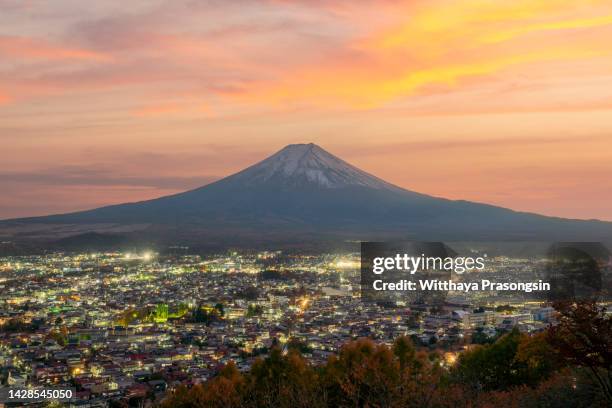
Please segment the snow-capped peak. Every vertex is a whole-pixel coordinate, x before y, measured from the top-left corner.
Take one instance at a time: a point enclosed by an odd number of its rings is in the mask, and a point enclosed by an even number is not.
[[[378,189],[394,189],[395,187],[386,182],[358,169],[326,151],[314,143],[307,144],[290,144],[268,158],[246,169],[235,176],[237,180],[249,185],[254,185],[267,182],[276,182],[285,185],[314,185],[324,188],[337,188],[353,186],[365,186]]]

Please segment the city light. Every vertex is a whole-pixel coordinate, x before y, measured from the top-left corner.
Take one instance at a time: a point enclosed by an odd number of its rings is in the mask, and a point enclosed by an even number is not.
[[[461,294],[462,310],[417,311],[407,299],[399,299],[392,305],[363,302],[359,291],[360,275],[349,271],[357,267],[357,256],[313,255],[299,254],[262,258],[261,253],[239,252],[205,255],[164,256],[150,249],[136,252],[98,254],[96,258],[82,254],[51,254],[28,257],[10,257],[1,261],[22,264],[19,271],[10,270],[0,277],[0,299],[10,312],[0,316],[3,331],[8,327],[17,334],[0,341],[0,361],[11,361],[28,385],[62,384],[87,377],[106,380],[94,388],[100,394],[115,390],[122,395],[129,395],[132,379],[138,386],[154,375],[158,378],[175,375],[176,368],[186,376],[199,375],[200,382],[214,375],[217,366],[233,361],[247,371],[256,359],[279,343],[288,354],[289,347],[303,347],[311,364],[323,364],[352,337],[369,337],[390,343],[399,336],[407,336],[419,348],[440,347],[438,364],[445,371],[459,364],[459,355],[473,347],[475,341],[490,342],[515,326],[527,333],[543,331],[554,316],[554,309],[527,300],[498,304],[495,297],[478,292]],[[490,269],[491,278],[507,276],[508,259],[493,259]],[[27,379],[33,364],[37,365],[37,376]],[[521,271],[528,271],[531,264],[518,262]],[[47,356],[35,362],[32,358],[37,356]]]

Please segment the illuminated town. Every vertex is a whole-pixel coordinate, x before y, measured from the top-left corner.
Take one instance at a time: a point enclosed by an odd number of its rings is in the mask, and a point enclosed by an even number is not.
[[[418,347],[441,350],[446,365],[453,365],[458,353],[476,343],[486,342],[515,327],[526,334],[543,331],[554,317],[553,308],[539,301],[508,299],[493,292],[449,293],[443,305],[409,304],[401,299],[391,305],[364,302],[360,299],[359,254],[325,255],[286,254],[279,251],[253,252],[230,252],[212,256],[161,254],[151,251],[68,254],[61,253],[0,258],[0,378],[3,384],[16,387],[66,386],[76,389],[76,400],[91,406],[107,406],[109,401],[147,395],[158,402],[168,392],[180,385],[191,385],[212,378],[221,367],[232,360],[241,371],[247,371],[256,359],[266,355],[272,347],[298,348],[312,364],[323,363],[344,344],[353,339],[368,337],[379,343],[391,344],[398,336],[410,336]],[[500,258],[491,261],[486,274],[499,280],[518,275],[526,268],[527,260]]]

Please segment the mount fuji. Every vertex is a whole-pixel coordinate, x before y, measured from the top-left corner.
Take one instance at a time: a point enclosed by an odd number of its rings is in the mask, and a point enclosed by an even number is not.
[[[166,243],[208,245],[283,245],[340,240],[380,240],[403,239],[430,240],[524,240],[609,241],[612,237],[612,223],[593,220],[571,220],[515,211],[495,206],[459,200],[450,200],[426,195],[404,189],[386,182],[351,165],[314,144],[291,144],[266,159],[237,173],[194,190],[146,201],[114,205],[75,213],[0,221],[0,238],[16,240],[25,239],[51,240],[84,234],[111,234]]]

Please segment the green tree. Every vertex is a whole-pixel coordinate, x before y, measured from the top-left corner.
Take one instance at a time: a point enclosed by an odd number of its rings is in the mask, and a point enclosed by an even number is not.
[[[474,390],[505,390],[513,386],[527,384],[532,386],[548,376],[555,367],[553,361],[543,361],[551,356],[549,346],[540,339],[532,340],[527,336],[522,334],[515,328],[509,333],[501,337],[493,344],[481,346],[477,346],[473,349],[461,354],[458,361],[452,372],[454,378],[458,383],[467,385]],[[538,353],[544,353],[540,357]]]
[[[219,315],[219,316],[224,317],[225,313],[224,309],[224,305],[221,303],[216,303],[215,305],[215,309],[218,311]]]
[[[413,342],[411,339],[405,336],[399,336],[395,341],[393,347],[393,353],[397,358],[399,362],[401,371],[407,368],[410,362],[414,361],[415,355],[415,350]]]
[[[262,314],[264,310],[262,306],[260,305],[253,304],[249,304],[246,315],[247,317],[251,317],[258,316]]]
[[[311,366],[301,356],[297,351],[291,350],[284,357],[279,347],[272,349],[268,358],[264,359],[259,359],[253,364],[250,374],[247,379],[247,402],[249,406],[256,407],[305,408],[325,406],[324,397],[319,391],[318,384],[318,376]]]

